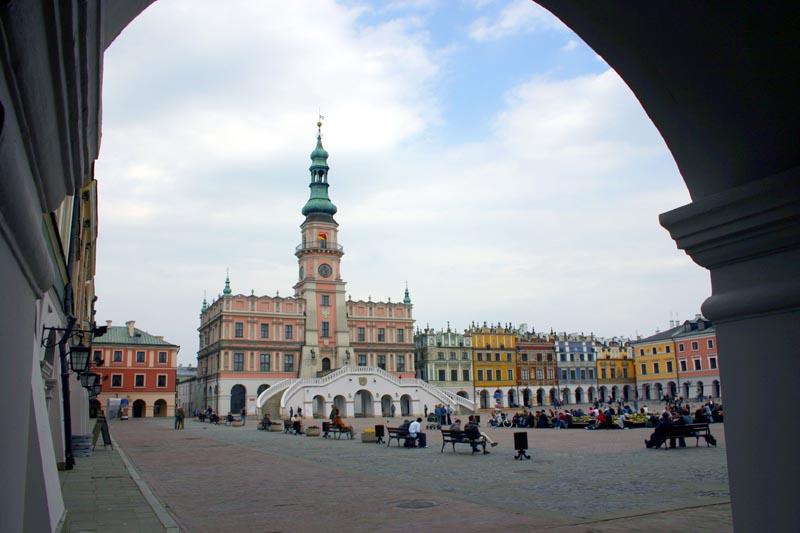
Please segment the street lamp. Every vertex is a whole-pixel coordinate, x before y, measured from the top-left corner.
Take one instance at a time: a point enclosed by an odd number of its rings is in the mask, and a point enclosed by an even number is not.
[[[346,357],[345,361],[345,365],[349,365],[350,359],[350,353],[349,349],[346,349],[345,351]]]
[[[88,371],[90,359],[89,360],[90,347],[81,344],[70,346],[70,367],[73,372],[81,374],[85,373]]]
[[[101,377],[98,373],[84,373],[79,378],[82,386],[87,389],[91,390],[95,385],[99,385]]]
[[[312,348],[310,351],[310,353],[312,361],[314,361],[316,358],[316,353],[314,349]]]

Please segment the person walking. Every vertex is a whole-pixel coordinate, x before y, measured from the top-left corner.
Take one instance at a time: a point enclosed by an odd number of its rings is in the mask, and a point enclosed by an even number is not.
[[[184,408],[179,406],[178,411],[178,425],[177,429],[182,430],[184,429],[184,422],[186,414]]]
[[[421,431],[421,426],[422,418],[418,418],[410,424],[408,430],[409,436],[412,440],[412,443],[415,439],[419,448],[427,448],[426,439],[426,434]]]
[[[392,402],[390,409],[391,417],[393,418],[395,417],[396,409],[395,404]]]
[[[178,430],[179,428],[179,409],[176,409],[174,413],[174,430]]]
[[[240,415],[242,426],[246,426],[246,422],[247,412],[245,407],[244,406],[241,410]]]

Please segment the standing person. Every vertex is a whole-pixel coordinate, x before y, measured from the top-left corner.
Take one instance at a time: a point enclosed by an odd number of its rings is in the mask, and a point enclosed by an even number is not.
[[[178,430],[179,428],[179,408],[175,410],[174,415],[174,430]]]
[[[338,408],[337,408],[334,406],[332,406],[331,411],[329,415],[329,420],[330,418],[331,423],[333,423],[335,419],[338,414]]]
[[[394,402],[391,403],[390,412],[392,418],[394,418],[395,417],[396,409]]]
[[[240,415],[242,426],[245,426],[246,424],[246,420],[247,412],[245,407],[244,406],[241,410]]]
[[[447,405],[446,409],[447,423],[448,425],[452,425],[452,418],[453,410],[452,406]]]
[[[426,403],[424,406],[424,413],[426,420],[428,417],[428,407]]]
[[[294,415],[294,408],[292,407],[290,407],[289,416],[290,419],[292,419]]]
[[[182,406],[178,408],[178,427],[177,429],[183,430],[184,428],[184,422],[186,414],[184,409]]]
[[[410,438],[411,438],[413,443],[416,439],[418,447],[423,448],[427,448],[426,439],[426,434],[421,431],[421,426],[422,418],[418,418],[410,424],[408,429]]]

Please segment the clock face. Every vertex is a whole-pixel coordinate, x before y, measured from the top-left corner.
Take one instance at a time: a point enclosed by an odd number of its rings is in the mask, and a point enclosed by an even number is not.
[[[299,277],[301,280],[304,279],[304,267],[301,266],[299,270]]]
[[[332,269],[330,265],[326,264],[321,264],[318,269],[318,272],[321,276],[326,278],[331,276],[332,272]]]

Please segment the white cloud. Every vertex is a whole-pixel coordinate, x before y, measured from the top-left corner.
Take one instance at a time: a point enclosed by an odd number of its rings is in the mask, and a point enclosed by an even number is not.
[[[569,39],[567,43],[560,49],[565,52],[570,52],[578,48],[578,44],[577,40],[573,39]]]
[[[472,39],[479,42],[495,40],[523,33],[531,33],[541,30],[562,30],[566,28],[562,23],[546,10],[537,4],[529,0],[514,0],[499,12],[496,17],[492,18],[484,16],[480,17],[471,24],[469,34]]]

